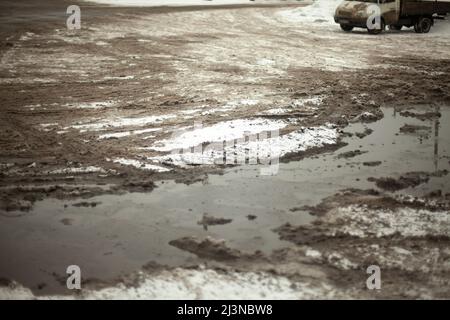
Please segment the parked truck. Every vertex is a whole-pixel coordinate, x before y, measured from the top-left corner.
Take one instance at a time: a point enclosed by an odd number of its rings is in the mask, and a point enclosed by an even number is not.
[[[414,27],[415,33],[428,33],[434,24],[435,19],[444,19],[446,14],[450,12],[450,0],[346,0],[341,3],[336,10],[334,18],[336,23],[340,24],[342,30],[349,32],[355,27],[368,29],[369,33],[376,34],[381,33],[388,25],[391,30],[400,30],[404,27]],[[378,9],[374,10],[375,5]],[[374,17],[376,12],[377,18]]]

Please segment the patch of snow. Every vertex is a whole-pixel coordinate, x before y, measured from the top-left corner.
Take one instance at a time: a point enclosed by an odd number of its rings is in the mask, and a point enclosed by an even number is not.
[[[166,114],[167,115],[152,116],[132,118],[120,118],[113,120],[103,120],[99,122],[84,124],[76,124],[71,126],[63,129],[69,129],[71,128],[80,130],[81,132],[90,131],[95,131],[104,130],[108,128],[122,127],[131,126],[142,126],[147,125],[153,123],[160,123],[170,119],[176,118],[176,115]]]
[[[0,169],[7,169],[12,167],[15,165],[12,163],[0,163]]]
[[[363,206],[352,205],[334,210],[332,215],[326,218],[328,223],[338,223],[338,225],[332,229],[332,234],[341,233],[363,238],[371,236],[378,237],[390,236],[397,233],[405,237],[440,236],[448,236],[450,233],[450,224],[449,213],[445,211],[438,211],[420,210],[408,208],[401,208],[394,210],[388,210],[384,209],[376,210],[372,210]]]
[[[289,153],[301,152],[313,147],[319,147],[328,144],[335,144],[338,136],[337,130],[324,127],[318,127],[298,130],[285,135],[279,136],[276,131],[271,131],[270,135],[266,132],[260,135],[259,139],[254,135],[247,136],[248,142],[243,138],[224,144],[220,141],[210,144],[205,148],[194,148],[194,151],[187,149],[173,152],[167,155],[151,158],[154,160],[163,163],[169,163],[176,166],[185,167],[191,165],[235,164],[243,164],[247,163],[256,164],[269,164]]]
[[[142,162],[134,159],[117,158],[112,160],[114,163],[118,163],[123,165],[132,166],[138,169],[145,170],[147,170],[159,172],[167,172],[171,170],[169,169],[155,165]]]
[[[258,104],[259,102],[258,100],[250,99],[243,99],[241,100],[228,102],[223,106],[216,108],[207,109],[200,114],[204,115],[208,115],[220,112],[227,112],[236,109],[241,106],[253,106]]]
[[[327,258],[328,262],[332,265],[339,269],[346,270],[356,269],[358,268],[358,264],[352,262],[348,259],[344,257],[339,253],[337,252],[332,252],[334,253],[329,254]]]
[[[179,149],[184,149],[197,146],[207,142],[219,142],[228,141],[241,138],[248,134],[255,134],[267,131],[279,130],[287,126],[285,122],[262,119],[256,119],[252,120],[244,119],[238,119],[225,122],[221,122],[211,126],[207,127],[196,126],[193,130],[182,133],[181,134],[175,133],[173,138],[167,140],[163,140],[148,149],[158,151],[166,152]]]
[[[306,256],[309,257],[316,259],[318,259],[322,258],[322,253],[316,250],[312,249],[307,249],[305,253]]]
[[[291,105],[294,107],[300,107],[309,106],[313,108],[322,104],[324,99],[327,98],[324,96],[313,96],[313,97],[298,99],[294,100]]]
[[[117,103],[113,101],[106,101],[104,102],[93,102],[76,104],[70,103],[69,104],[65,104],[64,107],[67,107],[75,109],[98,109],[112,107]]]
[[[106,80],[131,80],[135,78],[135,76],[134,75],[130,75],[128,76],[120,76],[116,77],[112,76],[107,76],[102,79]]]
[[[117,132],[105,134],[100,135],[98,139],[101,140],[106,139],[119,138],[126,137],[132,135],[138,135],[152,132],[159,131],[162,129],[160,128],[148,128],[150,129],[146,129],[130,131]]]
[[[102,4],[107,4],[117,6],[139,6],[143,7],[162,6],[186,6],[199,5],[203,6],[218,5],[247,4],[255,4],[267,2],[274,2],[267,0],[258,0],[254,1],[246,0],[88,0],[86,1]]]
[[[270,109],[265,111],[266,114],[273,115],[277,115],[284,114],[290,111],[290,110],[283,108],[273,108],[275,109]]]
[[[120,283],[114,286],[97,290],[89,288],[84,288],[78,296],[34,296],[31,291],[17,284],[6,287],[0,287],[0,299],[7,299],[114,299],[128,299],[133,300],[140,299],[179,300],[220,299],[229,300],[242,299],[259,300],[274,299],[288,300],[330,298],[349,298],[350,294],[345,290],[341,290],[327,283],[317,283],[313,284],[307,281],[301,282],[294,281],[282,276],[261,272],[217,272],[213,270],[194,270],[178,268],[176,269],[163,271],[155,275],[149,275],[142,273],[138,273],[139,281],[138,286],[131,286]]]
[[[47,174],[71,174],[76,173],[74,174],[85,173],[105,173],[106,171],[102,168],[94,166],[90,166],[86,167],[76,167],[72,168],[68,167],[68,168],[59,169],[47,172]]]
[[[308,24],[322,24],[326,25],[335,24],[334,20],[334,16],[336,9],[342,2],[342,0],[317,0],[308,6],[298,8],[289,10],[284,10],[280,12],[283,17],[294,22],[298,22]]]
[[[45,124],[40,124],[41,127],[46,128],[60,125],[57,123],[47,123]]]
[[[36,34],[31,32],[26,32],[25,34],[21,35],[22,36],[18,39],[21,41],[26,41],[31,39],[36,36]]]

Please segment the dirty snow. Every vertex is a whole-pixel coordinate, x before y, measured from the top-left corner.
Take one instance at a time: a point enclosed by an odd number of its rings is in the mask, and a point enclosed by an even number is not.
[[[327,25],[334,24],[334,14],[336,9],[343,0],[315,0],[311,5],[304,7],[299,8],[292,10],[284,10],[280,12],[282,16],[292,21],[310,24],[310,23]]]
[[[118,163],[124,165],[131,166],[137,168],[137,169],[154,171],[159,172],[167,172],[171,170],[160,166],[159,166],[147,163],[133,159],[118,158],[111,160],[115,163]]]
[[[221,5],[244,4],[267,3],[272,2],[276,2],[272,0],[258,0],[254,1],[246,0],[84,0],[86,1],[93,2],[101,4],[106,4],[118,6],[141,6],[145,7],[154,6],[177,6],[206,5]]]
[[[326,144],[335,144],[338,137],[337,130],[326,127],[318,127],[316,128],[305,128],[280,136],[275,132],[260,134],[259,140],[253,135],[246,142],[243,136],[238,141],[226,142],[224,147],[221,139],[216,143],[212,143],[202,150],[196,148],[192,151],[184,149],[182,154],[179,150],[168,155],[151,158],[152,160],[183,167],[191,165],[236,164],[234,163],[243,164],[247,162],[253,164],[268,164],[289,153],[301,152],[313,147],[320,147]]]
[[[258,273],[252,272],[234,272],[220,273],[213,270],[192,270],[179,268],[174,270],[164,271],[156,275],[139,274],[140,280],[138,286],[128,286],[124,284],[119,284],[113,287],[96,290],[90,289],[84,289],[79,296],[34,296],[31,291],[17,284],[13,284],[9,287],[0,287],[0,299],[89,299],[156,299],[160,300],[199,299],[222,299],[226,300],[245,299],[263,300],[268,299],[285,300],[329,298],[349,298],[348,293],[344,290],[339,290],[326,283],[313,284],[308,282],[295,282],[285,277],[262,272]]]
[[[151,128],[147,129],[137,130],[129,131],[117,132],[105,134],[100,135],[98,139],[101,140],[106,139],[110,139],[126,137],[132,135],[139,135],[143,134],[148,133],[159,131],[162,129],[160,128]]]
[[[55,170],[47,172],[47,174],[71,174],[76,173],[74,174],[87,173],[105,173],[105,170],[102,168],[94,166],[90,166],[86,167],[75,167],[71,168],[71,167],[60,169]]]
[[[333,228],[331,234],[342,233],[362,238],[371,236],[380,237],[393,235],[397,233],[405,237],[444,236],[450,235],[450,221],[449,212],[443,211],[438,211],[434,212],[426,210],[420,210],[408,208],[401,208],[394,210],[383,209],[377,210],[368,209],[367,207],[353,205],[347,207],[335,209],[326,219],[328,223],[335,223],[339,225]]]
[[[104,130],[108,128],[122,127],[133,126],[142,126],[155,123],[159,123],[172,119],[176,118],[176,115],[168,114],[164,114],[166,115],[151,116],[131,118],[118,118],[114,120],[103,120],[99,122],[90,123],[86,124],[76,124],[71,126],[63,129],[69,129],[71,128],[80,130],[81,132],[90,131],[97,131]]]
[[[251,120],[247,119],[239,119],[225,122],[221,122],[208,127],[202,127],[201,124],[195,125],[194,130],[181,133],[174,132],[172,139],[163,140],[148,148],[151,150],[166,152],[179,149],[185,149],[197,146],[203,143],[210,142],[219,142],[228,141],[241,138],[247,135],[270,131],[279,130],[286,127],[286,123],[279,121],[260,119],[255,119]]]
[[[66,107],[76,109],[98,109],[112,107],[116,105],[116,102],[112,101],[105,101],[103,102],[99,102],[79,103],[69,103],[64,105],[64,107]]]

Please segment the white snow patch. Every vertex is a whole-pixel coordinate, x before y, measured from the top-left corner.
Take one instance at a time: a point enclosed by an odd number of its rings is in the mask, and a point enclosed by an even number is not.
[[[312,108],[319,106],[323,103],[323,100],[327,97],[323,96],[312,96],[314,97],[303,98],[294,100],[291,105],[294,107],[303,107],[308,106]]]
[[[309,257],[316,259],[318,259],[322,258],[322,253],[316,250],[312,249],[307,249],[305,253],[306,256]]]
[[[129,299],[133,300],[142,299],[176,300],[215,299],[233,300],[237,299],[266,300],[264,299],[285,300],[332,298],[350,298],[349,292],[345,290],[340,290],[326,283],[295,282],[285,277],[262,272],[231,272],[223,273],[212,270],[193,270],[177,268],[179,269],[164,271],[156,275],[138,274],[140,280],[138,286],[131,286],[120,283],[115,286],[97,290],[88,288],[84,288],[78,296],[34,296],[31,291],[17,284],[6,287],[0,287],[0,299]]]
[[[217,108],[213,108],[206,110],[201,113],[203,115],[208,115],[221,112],[227,112],[236,109],[241,106],[254,106],[258,104],[259,102],[258,100],[250,99],[243,99],[241,100],[228,102],[223,106]]]
[[[397,233],[405,237],[438,236],[448,236],[450,233],[450,213],[445,211],[432,211],[421,209],[401,208],[394,210],[388,210],[384,209],[376,210],[372,210],[364,206],[359,206],[354,205],[333,210],[333,213],[326,217],[328,223],[336,223],[339,225],[332,229],[331,234],[342,233],[362,238],[370,236],[380,237],[393,235]]]
[[[275,109],[270,109],[265,111],[266,114],[273,115],[277,115],[284,114],[290,111],[290,110],[283,108],[273,108]]]
[[[162,129],[160,128],[148,128],[150,129],[146,129],[130,131],[117,132],[105,134],[100,135],[98,139],[101,140],[105,139],[120,138],[132,135],[138,135],[152,132],[159,131]]]
[[[268,133],[265,137],[258,139],[254,139],[250,136],[247,142],[244,138],[232,143],[225,143],[225,148],[221,141],[209,145],[205,148],[194,148],[194,151],[184,149],[182,153],[178,151],[173,152],[167,155],[152,158],[153,160],[182,167],[193,165],[236,164],[243,164],[247,163],[256,164],[268,164],[281,157],[289,153],[301,152],[313,147],[319,147],[328,144],[335,144],[338,136],[337,130],[326,127],[318,127],[298,130],[282,136],[277,135],[269,137]]]
[[[118,163],[123,165],[132,166],[138,169],[145,170],[147,170],[159,172],[167,172],[171,170],[169,169],[155,165],[142,162],[134,159],[117,158],[112,160],[114,163]]]
[[[337,7],[342,3],[342,0],[317,0],[308,6],[288,10],[284,10],[279,13],[284,17],[289,20],[294,22],[298,22],[308,24],[335,25],[334,19],[334,15]]]
[[[341,254],[337,252],[332,252],[334,253],[329,254],[327,258],[328,262],[332,265],[339,269],[345,270],[349,270],[358,268],[358,264],[352,262],[348,259],[342,256]]]
[[[45,124],[40,124],[41,127],[46,128],[60,125],[57,123],[47,123]]]
[[[12,167],[15,165],[12,163],[0,163],[0,169],[7,169]]]
[[[103,120],[99,122],[84,124],[79,124],[73,125],[63,129],[69,129],[71,128],[80,130],[81,132],[88,131],[95,131],[104,130],[108,128],[120,127],[133,126],[142,126],[147,125],[153,123],[160,123],[170,119],[176,118],[176,115],[170,114],[165,115],[130,118],[120,118],[113,120]]]
[[[107,76],[102,79],[106,80],[131,80],[135,78],[135,76],[134,75],[130,75],[128,76],[120,76],[116,77],[112,76]]]
[[[76,109],[98,109],[112,107],[116,105],[116,102],[114,101],[105,101],[103,102],[92,102],[76,104],[72,103],[65,104],[64,107],[66,107]]]
[[[250,134],[255,134],[267,131],[279,130],[287,126],[285,122],[262,119],[256,119],[252,120],[244,119],[238,119],[225,122],[221,122],[208,127],[195,127],[194,130],[188,131],[180,134],[174,133],[174,137],[168,140],[163,140],[148,149],[152,150],[165,152],[180,149],[184,149],[197,146],[203,143],[210,142],[220,142],[238,139]]]
[[[273,0],[258,0],[254,1],[246,0],[84,0],[86,1],[93,2],[101,4],[106,4],[118,6],[139,6],[143,7],[162,6],[186,6],[199,5],[203,6],[218,5],[247,4],[259,4],[263,3],[274,2]]]
[[[106,171],[102,168],[94,166],[90,166],[86,167],[81,167],[67,168],[59,169],[47,172],[47,174],[63,174],[82,173],[105,173]]]

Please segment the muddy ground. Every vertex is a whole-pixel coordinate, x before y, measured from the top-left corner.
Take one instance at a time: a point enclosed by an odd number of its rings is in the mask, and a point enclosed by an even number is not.
[[[376,123],[386,115],[382,108],[389,107],[411,121],[400,126],[397,134],[412,136],[419,141],[433,140],[437,127],[449,125],[438,121],[450,105],[450,46],[446,32],[447,20],[438,23],[435,34],[417,35],[408,30],[371,36],[360,30],[347,35],[334,26],[300,23],[287,18],[285,13],[300,8],[301,4],[258,6],[159,8],[118,8],[82,3],[82,30],[70,31],[65,28],[65,9],[72,2],[45,0],[36,5],[34,1],[2,1],[0,5],[0,94],[2,111],[0,117],[0,210],[2,247],[0,270],[1,285],[12,289],[2,295],[12,297],[55,294],[72,295],[65,288],[65,272],[48,251],[39,258],[39,249],[58,242],[77,220],[58,214],[58,226],[27,221],[25,229],[19,229],[23,218],[45,216],[47,208],[38,206],[41,201],[58,201],[58,206],[88,214],[105,203],[96,197],[117,197],[131,193],[151,195],[165,183],[170,186],[207,184],[211,176],[219,177],[236,168],[232,165],[201,165],[181,166],[166,157],[168,150],[148,148],[170,139],[178,128],[190,128],[200,121],[204,127],[238,119],[283,121],[281,136],[303,128],[332,128],[339,134],[334,141],[284,155],[280,162],[302,165],[303,158],[320,161],[320,154],[332,154],[321,170],[339,165],[361,167],[355,159],[365,155],[369,145],[357,145],[351,150],[340,151],[348,142],[343,138],[364,139],[374,132],[365,124]],[[268,227],[273,237],[283,241],[281,246],[233,245],[206,234],[169,234],[171,239],[164,242],[176,252],[182,251],[187,260],[170,262],[152,255],[145,259],[128,247],[118,258],[103,258],[115,254],[121,239],[116,235],[114,245],[107,241],[101,244],[97,269],[86,274],[87,298],[101,287],[113,287],[123,282],[132,287],[143,287],[143,281],[189,281],[193,271],[226,279],[204,294],[200,288],[194,298],[214,297],[214,291],[227,283],[255,273],[284,283],[273,287],[262,280],[260,287],[267,288],[266,297],[293,298],[450,298],[449,179],[450,161],[447,140],[440,144],[440,154],[430,154],[430,161],[440,165],[424,170],[413,170],[407,166],[394,172],[379,167],[386,160],[371,153],[362,165],[374,172],[359,189],[348,182],[332,192],[318,189],[315,196],[321,199],[315,203],[298,202],[289,209],[274,201],[273,210],[308,216],[306,224],[298,216]],[[197,218],[190,221],[201,230],[235,227],[235,218],[212,212],[195,212]],[[383,290],[371,291],[366,288],[366,267],[379,264],[383,272]],[[69,237],[90,237],[97,225],[86,223]],[[75,246],[80,250],[78,264],[89,263],[88,243]],[[258,222],[257,210],[249,206],[242,216],[249,224]],[[143,291],[150,298],[166,297],[159,291]],[[363,129],[353,134],[347,131],[349,125],[361,125]],[[244,291],[242,298],[252,297],[252,290]],[[52,234],[44,239],[35,235],[41,232]],[[277,290],[287,295],[270,295]],[[412,161],[419,162],[412,149]],[[220,194],[215,205],[220,206]]]

